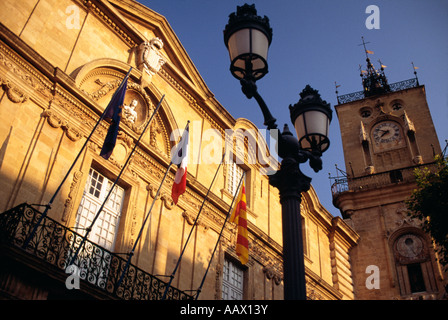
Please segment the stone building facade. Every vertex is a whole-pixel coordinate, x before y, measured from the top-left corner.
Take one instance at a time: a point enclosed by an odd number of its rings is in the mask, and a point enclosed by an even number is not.
[[[0,297],[4,299],[65,299],[82,298],[105,299],[160,299],[192,227],[193,231],[168,294],[169,299],[190,298],[196,294],[209,262],[211,266],[198,299],[283,299],[281,215],[278,192],[268,184],[267,170],[278,167],[276,160],[270,158],[266,143],[256,135],[257,128],[247,119],[234,119],[209,90],[180,42],[164,17],[133,0],[57,0],[23,1],[3,0],[0,12],[0,174],[1,261],[0,266]],[[312,187],[303,197],[301,214],[304,223],[305,263],[307,274],[307,294],[309,299],[354,299],[354,291],[349,253],[358,241],[359,235],[339,217],[334,217],[321,205]],[[70,167],[102,113],[131,66],[116,147],[108,161],[98,155],[110,124],[105,120],[100,123],[48,211],[48,217],[37,224],[46,205]],[[240,265],[235,253],[236,226],[227,223],[213,259],[212,252],[232,202],[235,184],[243,171],[246,176],[250,261],[244,266]],[[171,152],[188,120],[190,123],[190,155],[186,191],[175,206],[170,194],[176,167],[169,168]],[[69,267],[68,258],[79,244],[102,199],[122,169],[123,173],[76,264],[79,290],[67,290],[68,286],[76,286]],[[134,244],[165,173],[167,177],[157,198],[121,286],[116,285],[129,253]],[[128,165],[122,168],[161,98],[161,107],[145,132]],[[226,143],[226,130],[240,133],[243,144]],[[230,144],[224,165],[219,166],[222,149]],[[26,243],[36,223],[37,228],[30,242]],[[202,204],[201,216],[194,223]],[[211,185],[211,192],[203,202]]]

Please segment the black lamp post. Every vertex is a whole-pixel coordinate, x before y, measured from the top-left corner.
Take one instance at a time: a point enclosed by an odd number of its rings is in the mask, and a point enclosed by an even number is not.
[[[284,300],[306,300],[305,274],[301,219],[300,213],[301,193],[309,190],[311,179],[300,171],[299,164],[307,161],[316,173],[322,169],[321,154],[329,148],[328,129],[333,114],[329,104],[322,100],[318,92],[307,85],[300,95],[301,99],[294,105],[289,106],[292,123],[294,124],[298,138],[294,138],[286,123],[282,133],[278,135],[278,154],[282,159],[280,169],[274,174],[269,177],[270,184],[279,189],[282,208],[284,277]],[[263,77],[268,71],[267,56],[269,46],[272,40],[272,31],[270,27],[268,18],[258,16],[254,5],[237,6],[237,12],[229,15],[229,21],[224,30],[224,38],[225,44],[229,51],[231,63],[230,70],[233,76],[239,80],[242,86],[242,90],[248,99],[254,97],[261,108],[266,126],[271,130],[277,129],[276,119],[272,116],[267,106],[259,94],[255,82]]]

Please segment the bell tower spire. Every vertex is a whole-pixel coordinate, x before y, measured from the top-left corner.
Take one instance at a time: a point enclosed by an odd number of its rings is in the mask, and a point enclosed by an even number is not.
[[[380,64],[380,70],[378,71],[372,64],[368,55],[375,53],[372,51],[366,49],[366,44],[370,42],[365,42],[362,36],[362,44],[366,55],[367,70],[363,70],[360,66],[360,75],[362,80],[364,95],[366,97],[385,93],[390,92],[390,88],[386,77],[384,71],[384,65]]]

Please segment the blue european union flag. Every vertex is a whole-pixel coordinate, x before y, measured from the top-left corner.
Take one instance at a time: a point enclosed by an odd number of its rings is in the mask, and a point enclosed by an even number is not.
[[[100,154],[103,158],[108,159],[112,153],[115,146],[118,133],[119,125],[121,117],[121,108],[124,102],[124,99],[127,87],[127,76],[123,81],[119,88],[112,98],[107,107],[105,113],[104,118],[111,119],[111,123],[110,125],[105,139]]]

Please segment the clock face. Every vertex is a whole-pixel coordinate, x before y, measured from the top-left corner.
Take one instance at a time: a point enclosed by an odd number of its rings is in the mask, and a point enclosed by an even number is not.
[[[375,142],[379,144],[388,143],[399,141],[401,140],[401,132],[398,124],[394,122],[389,121],[387,122],[382,122],[376,125],[373,129],[373,138]]]

